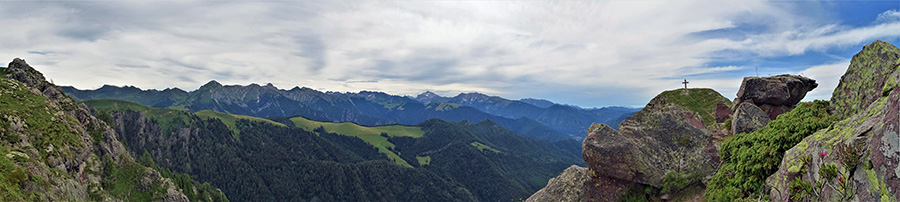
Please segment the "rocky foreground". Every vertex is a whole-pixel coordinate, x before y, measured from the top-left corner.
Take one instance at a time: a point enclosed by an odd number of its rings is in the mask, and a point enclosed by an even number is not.
[[[768,126],[781,115],[792,111],[808,92],[818,87],[814,79],[793,75],[781,75],[769,77],[745,77],[733,103],[712,89],[681,89],[666,91],[651,100],[645,108],[620,124],[618,132],[605,124],[595,124],[591,126],[583,143],[583,156],[588,168],[571,167],[549,182],[547,186],[530,197],[527,201],[728,201],[735,200],[812,201],[897,201],[900,185],[900,94],[897,89],[900,77],[900,51],[894,46],[882,40],[865,46],[853,59],[829,103],[810,103],[791,116],[814,114],[815,106],[824,107],[828,112],[821,120],[841,120],[822,127],[811,120],[792,119],[780,122],[778,126]],[[729,163],[734,162],[737,154],[719,151],[723,142],[747,141],[743,136],[759,137],[801,135],[802,128],[818,130],[800,141],[767,143],[776,145],[775,149],[754,146],[753,142],[745,142],[745,147],[728,145],[735,148],[745,148],[740,156],[759,156],[776,155],[781,163],[770,161],[771,168],[746,168],[758,173],[743,174],[744,168]],[[719,169],[727,158],[730,167],[726,170]],[[777,149],[777,144],[790,144],[786,150]],[[711,181],[717,184],[713,187],[708,187]],[[757,179],[760,174],[768,179]],[[748,148],[765,148],[758,151]]]
[[[16,58],[5,68],[0,68],[0,201],[186,201],[192,200],[184,192],[195,182],[189,181],[180,187],[171,179],[154,168],[139,164],[125,149],[117,137],[116,132],[103,121],[93,116],[90,110],[82,104],[63,94],[60,88],[46,81],[42,74],[30,66],[23,60]],[[222,197],[196,201],[227,201],[219,190],[214,191]]]

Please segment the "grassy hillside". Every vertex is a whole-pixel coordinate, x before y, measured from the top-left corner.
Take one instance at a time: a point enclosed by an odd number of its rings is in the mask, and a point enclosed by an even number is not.
[[[720,103],[731,106],[732,102],[713,89],[705,88],[690,88],[686,90],[684,89],[671,90],[662,92],[650,101],[646,110],[650,110],[661,109],[665,106],[681,106],[698,113],[702,118],[703,124],[708,127],[715,123],[715,114],[716,104]]]
[[[388,137],[411,137],[416,138],[424,136],[424,132],[421,128],[412,126],[393,125],[372,127],[367,127],[348,122],[339,123],[321,122],[314,121],[301,117],[295,117],[290,119],[296,127],[309,131],[313,131],[320,127],[324,129],[328,132],[349,136],[357,137],[370,144],[378,148],[379,152],[384,153],[393,162],[406,167],[412,167],[409,163],[404,160],[397,154],[392,151],[395,146],[392,142],[388,141]]]
[[[249,116],[240,115],[236,115],[208,110],[204,110],[198,112],[192,113],[195,115],[202,118],[212,118],[221,120],[229,129],[233,131],[236,139],[239,139],[240,131],[236,127],[236,121],[239,119],[244,119],[253,121],[264,122],[280,126],[285,126],[284,124],[272,121],[272,120],[255,117]]]

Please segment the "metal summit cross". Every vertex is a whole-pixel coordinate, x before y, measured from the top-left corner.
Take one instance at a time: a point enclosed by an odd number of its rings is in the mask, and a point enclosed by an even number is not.
[[[681,83],[684,84],[685,88],[684,86],[684,89],[687,89],[687,84],[689,83],[686,79]]]

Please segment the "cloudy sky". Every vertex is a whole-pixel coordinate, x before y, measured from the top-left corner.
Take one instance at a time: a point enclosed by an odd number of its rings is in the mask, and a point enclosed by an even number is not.
[[[413,95],[429,90],[445,96],[474,91],[516,99],[530,97],[587,107],[611,106],[641,106],[661,91],[680,87],[682,79],[689,79],[691,87],[712,87],[727,97],[733,98],[743,76],[763,76],[787,73],[799,74],[819,80],[820,85],[807,99],[828,99],[854,53],[873,40],[883,40],[900,45],[900,0],[883,1],[747,1],[554,1],[473,1],[404,1],[202,2],[144,1],[128,2],[94,1],[0,2],[0,60],[23,58],[57,84],[92,90],[106,84],[135,86],[146,89],[182,88],[190,91],[211,80],[226,84],[271,83],[282,89],[304,86],[325,91],[353,92],[371,90],[403,95]]]

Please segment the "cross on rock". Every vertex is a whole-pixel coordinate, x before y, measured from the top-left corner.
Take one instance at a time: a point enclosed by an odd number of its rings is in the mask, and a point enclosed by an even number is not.
[[[687,84],[689,83],[686,79],[681,83],[684,84],[685,87],[683,88],[687,89]]]

